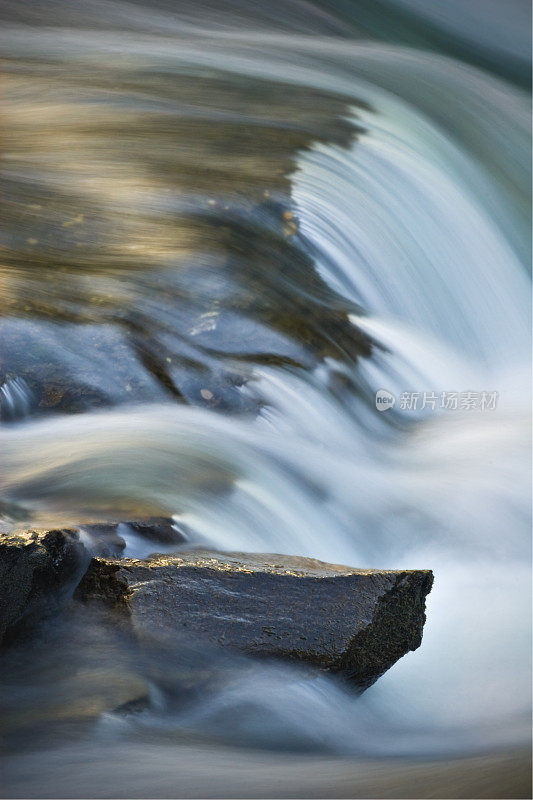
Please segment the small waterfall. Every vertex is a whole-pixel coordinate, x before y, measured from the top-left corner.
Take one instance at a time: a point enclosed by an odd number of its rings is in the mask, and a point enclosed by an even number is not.
[[[330,678],[306,679],[290,667],[235,662],[221,686],[181,708],[171,707],[148,667],[134,667],[123,649],[119,668],[139,669],[151,688],[150,708],[135,718],[105,714],[88,736],[100,759],[104,742],[171,735],[264,748],[324,751],[343,756],[439,757],[523,746],[529,741],[530,685],[530,479],[529,134],[529,107],[524,90],[505,81],[519,72],[521,60],[487,71],[504,60],[491,28],[479,34],[478,65],[461,60],[439,45],[442,30],[458,27],[447,11],[436,22],[432,49],[392,42],[380,15],[362,2],[354,19],[346,4],[289,3],[285,28],[277,25],[277,4],[264,10],[242,0],[226,18],[207,3],[205,24],[195,12],[173,13],[167,3],[105,3],[109,28],[28,28],[11,19],[8,57],[19,59],[22,45],[53,74],[71,64],[84,93],[89,75],[102,92],[87,107],[101,125],[128,126],[129,114],[145,113],[157,142],[167,142],[165,120],[204,117],[210,125],[246,125],[250,107],[233,100],[248,81],[277,107],[252,118],[258,136],[274,143],[282,174],[265,190],[270,161],[262,148],[244,166],[232,145],[226,147],[244,188],[236,201],[223,174],[216,194],[206,189],[220,154],[187,185],[186,158],[169,164],[184,184],[174,196],[148,138],[134,158],[113,142],[108,156],[112,178],[94,182],[69,161],[61,165],[73,193],[98,211],[90,235],[103,236],[106,271],[98,273],[91,250],[80,267],[42,293],[40,272],[29,276],[16,264],[7,275],[14,306],[38,296],[66,318],[49,320],[37,310],[10,323],[13,340],[27,336],[81,385],[85,381],[98,400],[71,413],[44,413],[24,375],[9,375],[2,389],[9,422],[0,428],[3,496],[44,520],[58,514],[73,521],[121,513],[169,514],[191,534],[191,542],[226,549],[290,553],[361,566],[434,569],[423,647],[403,659],[360,699]],[[24,187],[33,173],[47,192],[57,179],[42,152],[34,162],[8,164],[7,178]],[[113,357],[86,354],[85,342],[106,330],[113,342]],[[418,20],[433,13],[417,3],[397,0],[389,6]],[[101,156],[91,133],[75,131],[84,158]],[[461,408],[461,394],[496,398],[486,410]],[[97,59],[109,64],[119,89],[101,88]],[[213,107],[207,83],[216,74],[228,108]],[[185,74],[200,79],[177,103],[173,86]],[[329,103],[326,121],[315,117],[307,93]],[[284,91],[302,112],[296,123],[284,113]],[[393,397],[394,405],[384,412],[375,405],[380,389]],[[136,380],[115,376],[116,352]],[[457,393],[458,408],[440,408],[442,394]],[[132,242],[133,263],[118,263],[126,242]],[[401,395],[418,395],[417,409],[402,406]],[[143,547],[131,536],[127,553],[145,555]],[[225,406],[209,405],[222,384]],[[295,146],[281,153],[280,130]],[[74,259],[75,247],[65,239],[64,252]],[[299,19],[299,7],[309,10],[306,25]],[[13,241],[23,239],[13,223]]]

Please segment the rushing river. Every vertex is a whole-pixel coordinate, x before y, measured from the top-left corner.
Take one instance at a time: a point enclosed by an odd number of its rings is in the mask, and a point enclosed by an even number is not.
[[[2,792],[5,797],[314,797],[524,797],[530,734],[530,207],[529,2],[465,0],[433,4],[415,0],[271,0],[44,1],[25,4],[4,0],[4,69],[1,449],[4,530],[16,525],[75,524],[156,514],[172,515],[190,543],[235,550],[291,553],[364,567],[429,568],[436,574],[422,643],[358,699],[332,677],[312,678],[287,665],[265,664],[165,645],[142,653],[113,633],[92,610],[74,605],[7,649],[1,670],[3,723]],[[154,547],[123,525],[128,555],[146,556]]]

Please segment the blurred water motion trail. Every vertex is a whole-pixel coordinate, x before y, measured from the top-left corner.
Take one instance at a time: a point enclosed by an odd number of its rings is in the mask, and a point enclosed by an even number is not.
[[[7,650],[1,672],[3,719],[3,796],[228,796],[527,797],[530,726],[530,370],[530,136],[528,3],[464,0],[430,8],[415,0],[251,2],[222,0],[133,2],[41,0],[27,5],[4,0],[4,62],[2,340],[1,378],[3,526],[75,523],[132,515],[172,514],[195,546],[300,554],[363,567],[432,568],[436,577],[421,649],[407,656],[357,700],[332,678],[311,678],[292,667],[263,664],[156,641],[145,649],[111,632],[93,612],[74,607]],[[403,408],[400,394],[497,391],[497,408],[481,411]],[[386,413],[376,408],[375,394],[382,388],[399,399]],[[128,536],[128,553],[146,555],[146,542]]]

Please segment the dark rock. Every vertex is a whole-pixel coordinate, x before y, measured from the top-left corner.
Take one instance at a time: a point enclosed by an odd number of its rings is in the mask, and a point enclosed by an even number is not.
[[[88,557],[77,532],[69,530],[60,530],[38,531],[34,530],[0,535],[0,643],[9,630],[24,617],[39,610],[52,598],[73,587],[87,563]]]
[[[126,546],[126,542],[118,533],[118,523],[93,523],[82,526],[84,534],[87,536],[87,544],[92,554],[107,558],[111,558],[120,557]]]
[[[126,542],[121,533],[126,535],[126,530],[122,526],[127,526],[133,533],[157,544],[170,545],[181,545],[188,541],[187,535],[182,531],[178,529],[173,519],[166,517],[150,517],[139,519],[128,520],[121,522],[108,522],[84,524],[82,528],[84,541],[93,555],[105,558],[114,558],[121,557],[122,553],[126,546]]]
[[[5,421],[15,422],[27,417],[56,413],[74,413],[131,401],[160,401],[166,394],[138,359],[135,350],[119,328],[111,325],[78,325],[66,322],[5,318],[0,321],[0,336],[2,343],[2,361],[0,365],[0,418]]]
[[[182,544],[188,540],[185,534],[177,530],[176,526],[172,518],[160,517],[151,517],[146,519],[134,520],[129,520],[125,523],[136,533],[149,540],[163,544]]]
[[[311,559],[271,554],[220,553],[209,551],[190,551],[177,555],[155,555],[145,560],[115,560],[93,559],[77,591],[77,598],[99,600],[121,613],[139,637],[191,635],[212,644],[230,647],[253,656],[276,657],[308,663],[320,668],[345,674],[360,689],[367,688],[404,654],[420,646],[425,618],[425,598],[434,580],[430,570],[366,570],[328,564]]]

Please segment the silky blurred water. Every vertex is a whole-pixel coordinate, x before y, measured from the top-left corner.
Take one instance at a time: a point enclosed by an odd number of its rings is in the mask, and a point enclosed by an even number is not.
[[[528,3],[471,0],[432,7],[416,2],[5,2],[4,216],[1,425],[5,524],[80,524],[110,518],[170,514],[193,546],[310,555],[327,561],[367,567],[432,568],[435,579],[422,644],[357,699],[336,679],[203,651],[194,644],[155,642],[146,650],[112,632],[97,613],[74,604],[7,649],[2,669],[4,724],[4,796],[525,796],[505,765],[481,788],[500,752],[521,752],[530,743],[530,101]],[[429,762],[418,778],[410,770],[420,759],[474,758],[453,772]],[[154,548],[126,529],[127,553],[144,557]],[[385,390],[396,398],[387,411],[376,407],[376,391]],[[457,393],[457,408],[441,409],[442,394]]]

